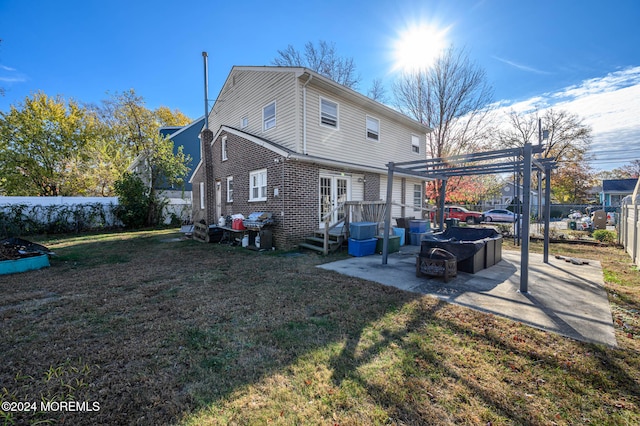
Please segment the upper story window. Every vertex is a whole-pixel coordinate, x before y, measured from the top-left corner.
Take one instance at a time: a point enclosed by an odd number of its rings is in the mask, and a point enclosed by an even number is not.
[[[233,176],[229,176],[226,180],[227,191],[226,192],[227,197],[227,202],[233,202]]]
[[[420,153],[420,140],[419,136],[411,134],[411,144],[412,152],[415,153]]]
[[[250,172],[249,178],[250,184],[250,190],[249,192],[250,196],[249,201],[267,201],[267,169],[255,170],[257,171]]]
[[[380,121],[374,117],[366,116],[366,129],[367,139],[377,141],[379,140],[380,125]]]
[[[221,159],[222,161],[226,161],[228,159],[227,150],[227,136],[223,136],[221,140]]]
[[[246,117],[241,118],[240,123],[240,128],[242,129],[248,127],[248,117],[244,116]]]
[[[276,102],[274,101],[263,108],[263,130],[268,130],[276,126]]]
[[[338,104],[327,99],[320,98],[320,124],[338,129]]]

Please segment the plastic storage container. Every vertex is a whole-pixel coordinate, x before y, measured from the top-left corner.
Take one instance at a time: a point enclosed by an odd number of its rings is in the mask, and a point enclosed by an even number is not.
[[[350,237],[357,240],[361,240],[370,239],[375,237],[377,233],[377,223],[373,222],[352,222],[349,227]]]
[[[398,236],[400,238],[399,243],[400,246],[404,246],[405,244],[405,234],[406,232],[404,228],[393,228],[394,235]]]
[[[363,256],[372,255],[375,253],[377,240],[376,238],[364,239],[359,240],[351,238],[349,238],[348,243],[348,254],[352,256],[359,257]]]
[[[429,222],[426,220],[411,220],[410,223],[410,232],[413,233],[424,233],[428,230]]]
[[[400,237],[396,235],[392,235],[394,236],[389,236],[388,253],[393,253],[399,251],[400,243]],[[382,253],[383,249],[384,237],[382,236],[377,236],[376,238],[377,240],[375,252],[378,253]]]
[[[410,245],[421,245],[422,237],[425,235],[430,234],[427,232],[425,233],[410,233]]]

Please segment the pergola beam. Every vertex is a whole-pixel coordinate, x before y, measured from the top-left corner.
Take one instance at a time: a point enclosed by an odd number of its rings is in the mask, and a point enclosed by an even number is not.
[[[550,172],[555,166],[553,159],[534,159],[532,155],[543,153],[543,146],[526,143],[523,147],[446,157],[395,163],[388,163],[387,194],[387,208],[384,222],[383,249],[382,264],[387,265],[389,235],[391,224],[391,208],[394,173],[420,177],[426,180],[433,179],[441,179],[440,216],[440,228],[444,229],[444,210],[447,180],[453,176],[464,176],[488,174],[496,174],[518,172],[523,174],[523,193],[522,232],[524,236],[521,251],[520,292],[528,293],[529,245],[530,206],[531,184],[531,172],[534,167],[543,172],[546,179],[545,198],[545,262],[548,263],[548,246],[550,214]],[[494,162],[490,161],[510,159],[508,161]]]

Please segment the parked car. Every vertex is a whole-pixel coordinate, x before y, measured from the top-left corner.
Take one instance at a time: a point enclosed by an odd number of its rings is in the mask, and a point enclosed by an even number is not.
[[[507,222],[511,223],[515,222],[518,217],[515,213],[505,209],[493,209],[483,212],[483,221],[488,222]]]
[[[469,224],[480,223],[482,220],[482,212],[471,211],[465,208],[458,206],[445,206],[445,219],[451,218],[458,219]]]

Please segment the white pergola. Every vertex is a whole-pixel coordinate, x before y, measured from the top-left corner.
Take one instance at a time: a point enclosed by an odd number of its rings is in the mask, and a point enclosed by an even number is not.
[[[545,179],[544,204],[544,262],[548,264],[550,208],[550,174],[556,163],[551,159],[536,159],[533,155],[543,153],[543,146],[526,143],[523,147],[506,149],[447,157],[396,163],[392,162],[388,163],[387,192],[386,200],[387,206],[384,224],[382,264],[387,265],[389,235],[391,224],[391,210],[393,177],[395,172],[419,177],[429,180],[438,180],[442,182],[439,204],[440,211],[444,212],[446,188],[447,181],[450,177],[490,174],[515,173],[521,173],[523,177],[522,224],[521,234],[526,237],[522,239],[521,256],[520,293],[528,293],[529,243],[531,178],[532,168],[538,170]],[[444,229],[444,214],[440,214],[439,229]]]

